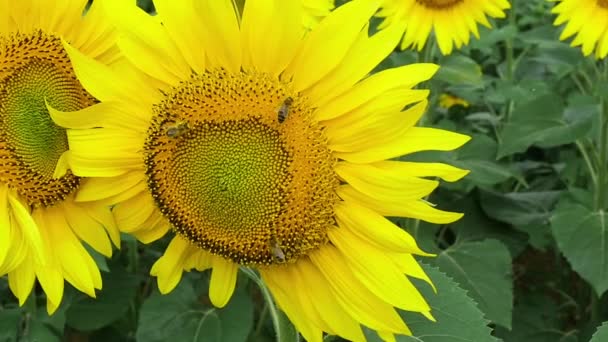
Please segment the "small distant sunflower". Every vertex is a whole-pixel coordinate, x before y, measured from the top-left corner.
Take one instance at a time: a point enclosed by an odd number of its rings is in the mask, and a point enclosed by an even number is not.
[[[446,93],[444,93],[439,96],[439,106],[443,108],[448,109],[454,106],[458,105],[467,108],[470,106],[470,103],[464,99],[458,97],[454,95]]]
[[[559,2],[552,10],[553,13],[558,15],[554,22],[556,26],[566,23],[565,27],[560,36],[560,40],[565,40],[576,35],[571,44],[573,46],[582,46],[582,51],[585,56],[590,55],[595,49],[595,55],[597,59],[605,58],[608,53],[608,0],[549,0],[552,2]]]
[[[308,341],[321,341],[323,331],[354,341],[365,340],[361,325],[371,328],[385,338],[411,333],[394,308],[418,312],[432,319],[429,306],[408,277],[430,281],[412,255],[424,255],[412,237],[383,216],[404,216],[442,224],[459,219],[461,214],[437,210],[423,200],[439,183],[422,177],[431,176],[455,182],[467,172],[444,164],[403,162],[388,159],[423,150],[453,150],[470,139],[462,134],[414,126],[427,106],[428,90],[412,88],[431,77],[438,68],[432,64],[414,64],[367,75],[392,51],[402,32],[391,28],[368,37],[368,21],[378,8],[377,1],[355,0],[336,9],[304,36],[301,25],[302,5],[295,1],[246,1],[241,23],[229,0],[156,0],[157,17],[150,17],[125,0],[102,2],[123,32],[118,45],[134,66],[129,74],[103,65],[66,45],[80,81],[101,103],[83,110],[81,114],[52,112],[57,123],[71,128],[68,132],[71,149],[70,164],[78,175],[90,176],[96,198],[115,202],[114,212],[119,228],[147,243],[165,235],[171,225],[176,235],[152,269],[162,293],[170,292],[178,283],[184,271],[212,269],[209,296],[214,305],[224,307],[234,291],[239,265],[257,269],[278,303]]]
[[[76,203],[80,189],[85,189],[87,180],[76,176],[67,170],[68,141],[65,129],[52,122],[47,105],[65,111],[77,111],[97,102],[84,88],[76,78],[68,56],[62,44],[62,39],[69,41],[78,50],[101,63],[112,63],[118,60],[118,51],[114,43],[114,34],[94,6],[83,18],[86,1],[69,0],[49,1],[22,0],[18,1],[0,1],[0,276],[7,275],[10,288],[22,305],[31,293],[36,277],[47,296],[47,310],[52,313],[61,303],[65,279],[77,289],[95,297],[95,289],[101,288],[101,278],[98,267],[81,241],[108,257],[112,252],[111,239],[116,245],[119,241],[119,235],[108,207],[95,202]]]
[[[401,44],[401,49],[405,49],[413,46],[420,51],[424,46],[432,30],[443,55],[448,55],[452,52],[454,45],[458,49],[469,43],[471,33],[479,39],[478,23],[487,27],[491,27],[487,17],[504,18],[506,9],[511,8],[508,0],[384,0],[383,8],[377,15],[386,18],[381,27],[392,25],[400,26],[405,32]]]

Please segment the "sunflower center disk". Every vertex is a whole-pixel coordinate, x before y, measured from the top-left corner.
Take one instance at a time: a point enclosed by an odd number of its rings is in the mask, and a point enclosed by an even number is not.
[[[463,1],[461,0],[415,0],[419,3],[428,8],[439,9],[443,9],[451,7]]]
[[[311,111],[295,96],[289,94],[285,85],[264,75],[244,72],[234,75],[218,71],[195,76],[174,89],[156,109],[145,145],[145,157],[148,186],[159,208],[178,233],[203,249],[230,259],[240,264],[265,265],[292,261],[327,242],[327,230],[333,223],[333,205],[337,199],[335,192],[338,181],[333,169],[335,162],[321,130],[311,118]]]
[[[608,0],[598,0],[597,2],[598,6],[602,7],[603,8],[608,9]]]
[[[69,172],[60,178],[52,178],[59,158],[68,148],[66,132],[51,120],[46,103],[56,109],[63,111],[76,111],[92,104],[96,101],[85,91],[77,80],[67,55],[62,46],[59,38],[38,31],[31,34],[17,34],[0,37],[0,180],[7,183],[16,191],[32,206],[49,206],[63,199],[77,189],[80,180]]]

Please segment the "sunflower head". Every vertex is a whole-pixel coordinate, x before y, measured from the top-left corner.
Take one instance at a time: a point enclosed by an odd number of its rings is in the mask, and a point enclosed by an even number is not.
[[[47,308],[50,313],[56,310],[62,299],[64,279],[81,291],[94,297],[96,289],[101,288],[101,278],[97,266],[81,242],[82,239],[99,252],[109,256],[113,250],[108,233],[115,244],[120,239],[108,208],[95,202],[80,205],[74,201],[85,180],[73,174],[68,167],[68,142],[66,130],[53,122],[50,115],[51,110],[76,111],[88,107],[97,102],[82,86],[76,76],[62,40],[69,40],[86,54],[105,63],[118,59],[118,52],[114,46],[113,29],[107,24],[102,22],[100,13],[94,8],[83,18],[86,1],[63,0],[51,2],[27,1],[0,3],[0,256],[0,276],[7,274],[10,288],[22,305],[29,295],[37,278],[47,296]],[[89,44],[94,39],[96,46]]]
[[[50,117],[47,105],[66,111],[75,111],[92,105],[95,101],[82,87],[76,78],[67,55],[58,36],[37,30],[27,34],[17,31],[11,34],[0,37],[0,145],[3,153],[0,162],[0,180],[6,183],[26,201],[28,205],[36,207],[50,206],[63,200],[77,189],[80,182],[79,178],[64,170],[56,170],[62,156],[68,149],[67,136],[64,129],[56,125]]]
[[[333,169],[336,159],[327,147],[327,141],[319,125],[312,119],[312,109],[296,94],[290,92],[288,85],[263,73],[253,72],[228,73],[220,69],[196,75],[174,88],[159,105],[154,106],[154,113],[144,147],[145,169],[148,186],[157,206],[179,234],[201,248],[243,265],[269,265],[277,262],[292,261],[327,242],[326,230],[332,225],[332,206],[338,199],[335,192],[339,181]]]
[[[557,14],[553,24],[557,26],[565,24],[564,28],[560,36],[560,40],[565,40],[575,36],[571,43],[572,46],[580,46],[584,55],[587,56],[594,52],[596,59],[601,59],[608,55],[608,35],[607,31],[608,25],[608,1],[604,0],[548,0],[556,3],[555,7],[552,9],[552,13]]]
[[[390,159],[422,150],[452,150],[467,142],[468,136],[415,125],[426,109],[428,90],[413,88],[436,73],[436,64],[409,65],[368,75],[391,52],[403,33],[396,26],[368,36],[369,19],[378,11],[378,0],[356,0],[339,7],[309,31],[302,30],[303,5],[296,1],[246,1],[240,17],[229,0],[182,0],[179,7],[168,0],[155,0],[158,16],[154,18],[121,0],[103,1],[106,10],[123,33],[119,45],[132,67],[118,70],[101,64],[66,46],[82,84],[101,102],[87,109],[87,119],[55,111],[52,118],[69,129],[70,163],[76,175],[94,177],[98,192],[115,204],[113,211],[120,229],[148,242],[161,238],[171,226],[175,235],[164,254],[154,265],[150,273],[157,276],[160,290],[165,294],[176,286],[184,271],[212,269],[209,296],[215,306],[225,306],[233,293],[240,265],[255,268],[270,288],[278,303],[308,341],[321,341],[323,331],[356,341],[364,340],[362,324],[386,336],[411,333],[394,308],[418,312],[432,319],[429,306],[407,277],[429,280],[412,255],[428,255],[418,248],[414,239],[383,216],[411,217],[437,223],[453,222],[462,215],[438,210],[423,200],[439,183],[426,177],[440,177],[452,182],[466,175],[466,171],[439,163],[408,163]],[[112,191],[103,190],[111,183]]]
[[[401,49],[413,47],[420,51],[427,43],[429,36],[433,34],[440,50],[445,55],[450,54],[454,48],[459,49],[464,45],[468,45],[471,33],[479,40],[478,24],[491,28],[488,17],[497,18],[504,18],[506,9],[510,8],[509,0],[488,0],[484,1],[468,0],[384,0],[383,7],[378,16],[386,18],[380,27],[386,27],[394,25],[399,26],[404,33],[401,44]]]

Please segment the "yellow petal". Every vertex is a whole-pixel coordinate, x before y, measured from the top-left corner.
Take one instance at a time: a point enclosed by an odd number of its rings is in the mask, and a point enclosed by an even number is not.
[[[8,32],[9,28],[9,3],[8,5],[9,0],[0,0],[0,35],[2,35]]]
[[[400,110],[405,106],[411,104],[409,101],[396,110],[388,112],[378,108],[369,108],[365,117],[358,120],[350,120],[351,115],[345,115],[336,119],[336,121],[343,121],[341,119],[350,119],[347,123],[340,124],[332,122],[327,125],[327,130],[328,144],[332,150],[342,152],[353,152],[386,145],[404,135],[422,116],[426,109],[428,102],[425,98],[419,98],[420,102],[403,111]],[[400,94],[391,98],[401,98]],[[393,95],[386,92],[387,97]]]
[[[157,281],[160,292],[164,294],[168,293],[176,287],[180,280],[184,269],[183,264],[186,258],[191,251],[189,247],[189,242],[178,236],[173,238],[164,253],[162,257],[157,260],[152,267],[150,274],[157,277]]]
[[[80,187],[76,195],[76,200],[81,202],[94,201],[111,198],[120,194],[134,187],[140,183],[145,182],[145,175],[139,170],[136,171],[128,172],[118,177],[101,177],[87,178],[83,179]]]
[[[370,72],[385,58],[393,51],[403,31],[403,27],[399,25],[394,25],[369,37],[366,28],[359,33],[360,37],[355,42],[346,55],[357,57],[343,59],[334,69],[306,92],[311,101],[319,106],[327,102],[333,98],[345,92]]]
[[[368,196],[382,200],[393,201],[397,201],[419,199],[429,194],[438,186],[439,182],[413,177],[406,177],[399,175],[393,177],[389,174],[379,172],[373,174],[374,168],[364,164],[353,164],[345,162],[337,163],[334,169],[337,175],[353,187]]]
[[[263,280],[270,290],[278,305],[285,313],[294,324],[299,332],[309,341],[322,342],[323,330],[314,324],[304,313],[298,300],[295,296],[290,286],[292,279],[287,268],[279,266],[266,269],[261,269],[260,271]]]
[[[120,30],[121,35],[118,41],[118,45],[126,58],[140,70],[170,85],[175,85],[181,80],[190,77],[191,69],[178,48],[171,38],[169,34],[157,17],[150,16],[135,4],[120,0],[107,0],[101,3],[110,19]]]
[[[0,184],[0,271],[1,269],[6,257],[12,242],[11,239],[12,231],[12,227],[10,219],[8,203],[8,188],[7,184]]]
[[[61,155],[57,163],[54,171],[53,178],[59,178],[65,175],[66,174],[69,167],[68,160],[69,159],[70,151],[68,150],[61,154]]]
[[[329,229],[328,234],[333,244],[340,250],[347,261],[354,275],[370,290],[378,297],[391,305],[407,311],[420,312],[427,312],[431,309],[422,296],[414,286],[403,274],[399,269],[392,261],[388,255],[373,245],[367,243],[348,230],[338,229]]]
[[[43,243],[38,228],[29,211],[25,208],[21,202],[9,194],[8,201],[12,210],[13,216],[20,228],[20,229],[30,246],[30,250],[33,256],[35,262],[42,265],[46,264],[47,261],[45,257],[46,255]]]
[[[119,102],[102,102],[75,112],[65,112],[59,111],[51,107],[47,104],[47,109],[54,122],[61,126],[69,128],[81,129],[101,127],[125,129],[137,132],[144,132],[148,125],[151,115],[149,111],[130,108]]]
[[[69,163],[74,173],[79,176],[86,177],[111,177],[120,175],[135,169],[140,169],[143,165],[141,154],[138,151],[143,147],[143,137],[135,133],[123,130],[100,128],[99,129],[79,130],[68,130],[68,137],[71,151]]]
[[[69,227],[65,217],[59,208],[47,208],[44,217],[47,226],[51,245],[54,246],[58,261],[62,268],[65,279],[80,291],[85,293],[92,297],[95,297],[95,286],[98,279],[101,279],[98,269],[92,270],[90,264],[93,260]]]
[[[106,205],[96,202],[91,203],[74,203],[74,205],[84,210],[87,214],[98,222],[104,227],[111,239],[113,244],[118,248],[120,248],[120,233],[116,224],[114,217],[111,212]]]
[[[242,61],[242,46],[237,15],[237,11],[233,6],[233,1],[202,0],[194,1],[194,7],[200,18],[203,24],[202,36],[199,37],[207,47],[206,54],[210,63],[210,67],[223,68],[231,72],[236,73],[240,72]]]
[[[336,191],[343,200],[361,205],[369,208],[377,212],[383,216],[388,216],[409,217],[423,220],[428,222],[441,224],[454,222],[464,216],[459,213],[448,212],[435,209],[426,202],[422,200],[398,201],[393,201],[385,199],[372,198],[358,191],[351,186],[347,185],[341,187]]]
[[[295,91],[301,91],[307,88],[325,76],[343,60],[346,54],[358,37],[360,32],[367,24],[370,18],[376,11],[378,7],[378,1],[370,0],[361,0],[347,3],[334,11],[313,29],[306,37],[292,62],[285,71],[284,78],[293,78],[293,86]]]
[[[341,229],[349,230],[360,238],[365,240],[369,243],[374,245],[378,248],[391,250],[395,252],[416,254],[421,255],[431,255],[422,251],[417,245],[416,241],[411,235],[371,209],[354,203],[346,202],[342,202],[334,206],[336,218]]]
[[[241,26],[241,30],[243,45],[243,65],[258,71],[267,73],[274,76],[278,76],[292,59],[302,38],[302,30],[299,23],[302,13],[301,1],[265,0],[260,1],[247,1],[244,8]],[[273,39],[268,39],[268,34],[272,34]],[[276,27],[282,27],[278,31]]]
[[[201,272],[208,269],[212,267],[212,261],[213,255],[204,250],[198,248],[194,248],[193,252],[190,254],[184,264],[184,270],[189,271],[195,269]]]
[[[430,150],[448,151],[453,150],[461,146],[470,140],[469,136],[453,132],[433,128],[419,127],[412,127],[403,134],[395,137],[390,141],[386,141],[384,145],[370,146],[369,148],[355,152],[336,152],[336,157],[355,163],[370,163],[393,158],[416,152]]]
[[[213,255],[212,260],[212,271],[209,290],[209,297],[214,306],[221,308],[227,304],[231,297],[234,291],[236,283],[238,271],[238,264],[231,261],[227,260],[222,257]]]
[[[157,209],[153,199],[149,192],[144,190],[135,196],[117,204],[113,209],[114,214],[118,227],[123,232],[132,233],[143,228],[143,223],[158,210]]]
[[[397,313],[391,305],[381,300],[374,294],[352,273],[351,269],[344,259],[344,257],[336,248],[331,245],[327,245],[313,252],[309,255],[313,263],[321,272],[330,286],[334,295],[342,307],[361,323],[370,327],[376,330],[383,330],[405,334],[409,333],[409,329],[405,325]]]
[[[203,29],[201,19],[197,14],[194,8],[193,0],[176,1],[166,0],[155,0],[154,4],[163,25],[182,55],[194,71],[200,74],[205,71],[205,57],[204,46],[199,38],[203,35]]]
[[[467,175],[469,171],[454,167],[446,164],[438,163],[405,162],[395,161],[382,161],[369,165],[374,167],[374,172],[377,172],[393,174],[393,177],[403,176],[406,177],[438,177],[449,182],[453,182],[458,180]]]
[[[399,88],[404,89],[408,89],[421,82],[429,79],[438,69],[438,65],[432,64],[420,63],[384,70],[373,75],[360,82],[345,93],[333,99],[329,102],[319,107],[315,112],[315,118],[320,121],[335,118],[345,114],[375,98],[383,96],[387,91]]]
[[[103,226],[97,221],[76,205],[69,202],[64,202],[64,212],[70,227],[75,234],[94,249],[107,257],[111,257],[112,253],[112,245],[108,236]]]
[[[306,258],[302,258],[296,264],[302,274],[303,288],[310,292],[314,299],[307,305],[314,305],[322,318],[330,328],[330,333],[338,335],[350,341],[366,341],[359,322],[352,318],[349,313],[342,308],[327,286],[323,286],[325,281],[319,270]],[[287,287],[290,286],[288,281]]]
[[[29,296],[33,288],[35,279],[34,266],[34,261],[30,258],[26,258],[20,265],[19,267],[8,273],[8,277],[9,287],[11,291],[18,299],[19,305],[23,305]]]
[[[123,102],[128,104],[132,101],[136,103],[143,103],[147,104],[154,103],[158,96],[157,90],[146,85],[138,80],[123,73],[119,73],[115,70],[108,66],[85,55],[64,41],[63,45],[70,58],[74,71],[80,82],[89,93],[102,102],[113,101]]]
[[[64,288],[64,279],[61,270],[57,266],[53,265],[54,266],[36,266],[36,276],[47,297],[47,313],[52,314],[58,308],[62,301]]]

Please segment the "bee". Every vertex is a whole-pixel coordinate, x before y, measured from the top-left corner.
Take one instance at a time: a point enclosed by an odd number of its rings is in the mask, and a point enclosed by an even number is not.
[[[279,123],[283,123],[287,117],[288,114],[291,106],[293,104],[293,100],[291,97],[287,97],[279,108],[278,113],[278,119]]]
[[[170,125],[165,126],[166,131],[166,135],[170,138],[176,138],[182,135],[189,130],[187,121],[181,121]]]
[[[272,254],[277,260],[281,262],[285,262],[286,261],[286,257],[283,251],[276,240],[273,238],[271,242],[271,250]]]

